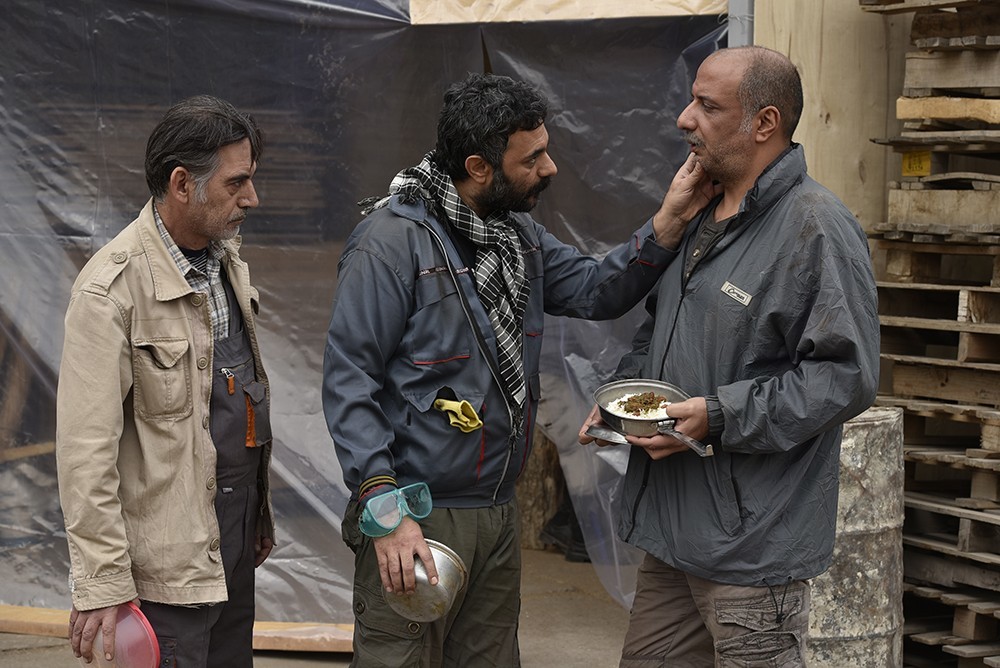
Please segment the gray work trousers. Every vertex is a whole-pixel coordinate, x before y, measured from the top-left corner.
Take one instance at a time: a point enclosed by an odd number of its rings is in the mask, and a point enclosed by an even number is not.
[[[647,554],[639,568],[636,592],[619,668],[800,668],[805,665],[804,655],[809,616],[810,592],[808,581],[795,581],[770,587],[754,587],[720,584],[684,573]]]

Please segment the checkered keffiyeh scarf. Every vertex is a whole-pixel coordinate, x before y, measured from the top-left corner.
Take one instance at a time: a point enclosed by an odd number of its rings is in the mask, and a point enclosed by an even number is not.
[[[386,204],[391,196],[401,194],[411,200],[419,196],[437,203],[443,209],[454,228],[473,242],[477,248],[476,265],[474,270],[477,293],[488,313],[497,339],[499,369],[514,416],[512,439],[520,434],[526,393],[523,369],[522,336],[523,319],[528,293],[524,261],[519,241],[509,211],[495,212],[483,220],[461,200],[450,178],[434,164],[432,151],[415,167],[408,168],[398,173],[389,186],[389,196],[378,200],[370,198],[361,202],[365,214]]]

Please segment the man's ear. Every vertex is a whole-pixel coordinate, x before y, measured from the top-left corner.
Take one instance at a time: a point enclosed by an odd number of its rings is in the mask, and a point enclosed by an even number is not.
[[[194,199],[196,184],[190,172],[182,166],[178,166],[172,171],[169,179],[167,196],[173,197],[179,201],[184,203],[188,203]]]
[[[778,109],[773,106],[767,106],[756,113],[755,122],[756,127],[754,133],[755,139],[761,143],[767,142],[775,133],[781,134],[781,115]]]
[[[493,174],[493,168],[485,159],[478,155],[471,155],[465,159],[465,168],[471,179],[480,185],[487,185]]]

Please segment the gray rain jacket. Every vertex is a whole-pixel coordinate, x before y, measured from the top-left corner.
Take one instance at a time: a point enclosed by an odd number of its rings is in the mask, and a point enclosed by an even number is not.
[[[718,396],[722,416],[710,409],[710,424],[724,419],[724,430],[712,437],[715,457],[701,458],[689,450],[654,462],[638,447],[632,450],[624,483],[619,530],[623,539],[682,571],[717,582],[748,586],[770,585],[816,576],[829,568],[835,535],[842,424],[871,405],[878,385],[879,325],[876,290],[865,233],[842,201],[807,175],[802,147],[794,144],[760,176],[725,233],[684,281],[684,259],[693,251],[698,225],[693,224],[646,306],[656,317],[647,320],[615,375],[620,378],[640,377],[666,380],[694,396]],[[701,215],[712,215],[712,205]]]
[[[528,456],[539,393],[539,362],[545,313],[595,319],[616,318],[641,301],[654,286],[671,253],[653,241],[651,220],[599,262],[557,239],[525,214],[514,214],[523,251],[530,291],[523,322],[523,357],[528,399],[522,440],[509,448],[510,417],[503,395],[486,359],[496,359],[496,339],[486,311],[477,297],[472,274],[456,244],[466,243],[426,210],[423,202],[403,203],[397,195],[362,221],[348,240],[339,264],[339,284],[333,304],[324,364],[323,407],[347,485],[354,498],[363,482],[379,476],[392,476],[400,486],[422,481],[429,483],[435,506],[467,508],[503,503],[513,498],[515,482]],[[466,434],[450,424],[447,415],[433,406],[436,399],[470,402],[484,426]],[[465,248],[465,257],[474,257],[474,248]]]

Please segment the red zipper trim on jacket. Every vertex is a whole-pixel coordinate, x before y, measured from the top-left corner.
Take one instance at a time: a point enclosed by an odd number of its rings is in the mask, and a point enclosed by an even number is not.
[[[464,355],[458,355],[448,358],[438,360],[420,361],[414,361],[414,364],[419,365],[433,365],[447,362],[462,359],[470,359],[469,353]]]

